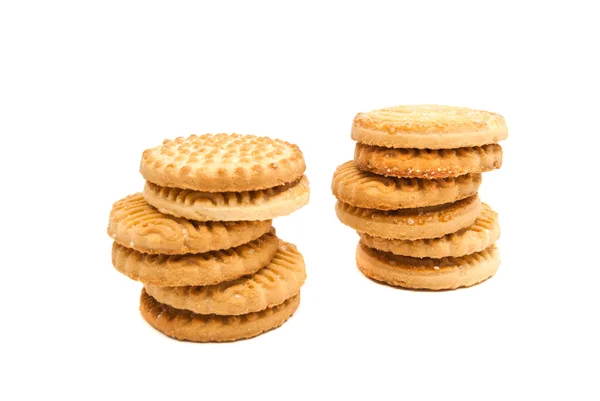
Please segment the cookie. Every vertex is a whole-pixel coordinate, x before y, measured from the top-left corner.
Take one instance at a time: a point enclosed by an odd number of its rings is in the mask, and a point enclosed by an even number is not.
[[[351,137],[360,143],[393,148],[443,149],[480,146],[494,143],[507,138],[508,134],[506,123],[503,117],[496,113],[459,107],[432,105],[414,105],[393,107],[357,114],[353,123]]]
[[[204,192],[160,186],[146,181],[143,195],[146,201],[163,213],[199,221],[239,221],[268,220],[294,212],[308,203],[310,191],[307,177],[303,176],[299,181],[263,190],[239,192]]]
[[[250,338],[280,326],[296,312],[300,299],[300,293],[279,305],[262,311],[238,316],[200,315],[189,311],[176,309],[160,303],[142,290],[140,301],[140,310],[143,317],[151,326],[168,336],[181,340],[200,342],[222,342]]]
[[[428,207],[387,211],[360,208],[338,201],[336,205],[336,214],[342,223],[349,226],[362,233],[366,233],[377,237],[395,239],[408,239],[437,238],[469,226],[474,223],[481,210],[481,203],[477,194],[468,198],[452,203]]]
[[[429,149],[398,149],[370,146],[358,143],[355,148],[355,164],[360,170],[386,176],[432,179],[436,178],[455,177],[471,173],[480,173],[500,168],[502,164],[502,147],[496,144],[479,147],[470,147],[454,149],[433,150]]]
[[[357,168],[352,160],[337,167],[332,180],[332,192],[341,201],[357,207],[384,210],[430,206],[453,202],[473,195],[477,192],[481,182],[481,174],[468,174],[457,177],[439,178],[433,180],[410,178],[386,177],[362,171]]]
[[[279,241],[273,228],[270,232],[253,241],[234,248],[197,254],[173,255],[161,255],[141,253],[114,242],[112,250],[112,262],[115,268],[120,272],[134,280],[140,281],[147,285],[168,286],[211,285],[236,279],[242,276],[254,273],[268,264],[277,252]]]
[[[180,137],[174,140],[166,140],[160,146],[144,151],[140,165],[140,172],[146,180],[158,185],[207,192],[236,192],[260,190],[275,187],[299,180],[305,172],[305,164],[302,152],[297,146],[280,140],[250,135],[228,134],[208,134],[200,136],[192,135],[186,138]]]
[[[439,238],[414,240],[395,240],[376,237],[363,233],[359,233],[362,241],[366,246],[382,251],[400,255],[421,258],[429,257],[431,258],[458,257],[482,251],[497,241],[500,236],[500,229],[497,213],[486,204],[482,202],[481,213],[477,218],[473,225]]]
[[[143,253],[176,254],[200,253],[236,247],[254,240],[269,232],[271,225],[271,221],[205,222],[190,221],[161,213],[145,201],[141,193],[128,196],[114,203],[109,217],[108,234],[119,244]]]
[[[197,314],[240,315],[259,311],[279,304],[298,293],[306,278],[305,266],[303,258],[294,245],[281,241],[275,256],[269,264],[252,275],[245,276],[236,280],[209,286],[162,287],[150,285],[145,285],[147,293],[161,303],[169,305],[175,308],[189,310]]]
[[[357,264],[362,273],[371,278],[391,285],[405,288],[435,290],[455,289],[461,287],[468,287],[481,282],[493,276],[496,272],[500,264],[499,252],[494,244],[483,251],[460,257],[434,258],[414,258],[396,255],[372,249],[359,241],[356,254]]]

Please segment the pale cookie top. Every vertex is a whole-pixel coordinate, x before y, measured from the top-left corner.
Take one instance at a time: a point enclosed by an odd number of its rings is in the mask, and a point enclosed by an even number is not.
[[[147,181],[163,186],[210,192],[235,192],[259,190],[270,188],[295,181],[301,178],[305,170],[303,154],[297,146],[280,140],[249,135],[229,134],[208,134],[200,136],[192,135],[186,138],[180,137],[174,140],[166,140],[160,146],[144,151],[139,170]]]
[[[460,107],[433,105],[411,105],[386,108],[357,114],[353,122],[351,135],[354,140],[369,145],[399,148],[438,149],[446,149],[478,146],[494,143],[507,138],[508,133],[506,123],[503,117],[496,113]]]

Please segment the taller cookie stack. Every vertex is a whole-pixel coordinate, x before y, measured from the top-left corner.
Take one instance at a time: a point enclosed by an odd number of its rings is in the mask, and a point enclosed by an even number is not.
[[[336,213],[341,222],[357,230],[361,238],[356,255],[358,267],[368,277],[400,287],[433,290],[452,289],[474,285],[494,275],[500,263],[498,251],[494,244],[500,234],[497,214],[487,205],[480,202],[477,192],[481,182],[481,173],[499,168],[502,163],[502,148],[496,142],[507,138],[507,127],[503,117],[495,113],[464,108],[430,105],[393,107],[359,114],[354,118],[351,137],[357,141],[354,160],[343,164],[337,168],[332,181],[332,191],[337,198]]]
[[[159,146],[143,152],[140,170],[147,182],[143,192],[129,196],[115,203],[110,214],[108,232],[114,240],[112,257],[115,268],[132,279],[144,282],[140,307],[142,315],[151,326],[172,337],[192,341],[228,341],[252,337],[283,324],[295,311],[299,303],[299,292],[306,276],[303,258],[295,246],[277,238],[270,219],[291,213],[309,202],[309,189],[303,156],[296,145],[264,137],[218,134],[166,140]]]

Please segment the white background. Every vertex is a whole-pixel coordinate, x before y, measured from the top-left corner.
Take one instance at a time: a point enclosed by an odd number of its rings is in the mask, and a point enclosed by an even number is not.
[[[235,3],[165,2],[8,1],[0,3],[0,169],[2,180],[0,364],[0,399],[201,399],[297,399],[356,396],[371,399],[542,399],[551,395],[564,399],[598,399],[599,352],[598,191],[599,100],[598,23],[591,2],[437,2],[362,2]],[[138,313],[139,285],[116,272],[110,262],[111,239],[105,233],[111,203],[143,188],[138,166],[142,151],[168,138],[210,132],[254,133],[296,142],[304,152],[312,191],[311,204],[293,215],[274,221],[279,235],[303,251],[309,273],[298,312],[282,328],[248,341],[225,344],[195,344],[172,341],[149,327]],[[503,236],[499,243],[503,262],[496,277],[471,289],[438,293],[404,291],[379,285],[363,277],[354,265],[356,234],[336,220],[329,185],[335,166],[353,158],[350,124],[356,112],[400,104],[447,103],[503,113],[510,127],[502,169],[484,175],[480,196],[500,213]]]

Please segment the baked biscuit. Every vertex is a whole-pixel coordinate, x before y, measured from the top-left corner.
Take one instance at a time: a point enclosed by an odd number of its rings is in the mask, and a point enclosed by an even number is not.
[[[412,240],[387,239],[373,236],[363,233],[359,233],[362,241],[366,246],[385,252],[390,252],[399,255],[421,258],[428,257],[432,258],[457,257],[482,251],[497,241],[500,236],[500,228],[497,213],[486,204],[481,203],[481,213],[473,224],[456,232],[445,235],[439,238]]]
[[[279,241],[273,228],[270,232],[251,242],[228,249],[197,254],[173,255],[147,254],[138,252],[114,242],[112,252],[112,263],[118,271],[134,280],[140,281],[147,285],[166,286],[210,285],[230,281],[246,275],[254,273],[268,264],[277,252]]]
[[[180,137],[174,140],[165,140],[162,145],[143,152],[140,171],[146,180],[158,185],[207,192],[235,192],[261,190],[278,186],[299,180],[305,172],[305,164],[302,152],[297,146],[280,140],[249,135],[229,134],[207,134],[200,136],[192,135],[186,138]]]
[[[360,170],[386,176],[421,178],[429,179],[461,176],[470,173],[480,173],[500,168],[502,164],[502,149],[500,145],[494,144],[477,147],[467,147],[452,149],[433,150],[429,149],[398,149],[370,146],[357,143],[355,149],[354,163]]]
[[[354,119],[351,136],[355,140],[363,144],[397,148],[438,149],[444,149],[480,146],[494,143],[507,138],[508,134],[506,123],[501,115],[490,112],[460,107],[433,105],[414,105],[412,106],[399,106],[370,111],[365,113],[358,113]]]
[[[168,336],[181,340],[200,342],[222,342],[250,338],[280,326],[296,312],[300,299],[300,293],[279,305],[258,312],[237,316],[204,315],[196,314],[190,311],[176,309],[160,303],[142,290],[140,301],[140,310],[143,317],[154,328]]]
[[[440,178],[431,180],[410,178],[386,177],[362,171],[355,166],[352,160],[337,167],[332,180],[332,192],[341,201],[357,207],[384,210],[430,206],[453,202],[476,194],[481,183],[481,174],[468,174],[457,177]]]
[[[340,221],[361,233],[366,233],[372,236],[391,239],[407,239],[412,240],[426,238],[437,238],[472,225],[479,215],[481,210],[481,203],[477,194],[468,198],[452,203],[427,207],[386,211],[360,208],[338,201],[336,205],[336,213]]]
[[[453,257],[437,259],[431,258],[414,258],[396,255],[372,249],[359,242],[356,254],[357,264],[362,273],[371,278],[391,285],[414,289],[441,290],[472,286],[494,276],[500,264],[499,252],[494,244],[483,251],[460,257]]]
[[[307,177],[303,176],[300,180],[294,182],[263,190],[239,192],[204,192],[160,186],[147,181],[144,190],[144,197],[146,201],[163,213],[198,221],[228,221],[269,220],[277,217],[287,215],[308,204],[310,191]]]
[[[272,221],[204,222],[190,221],[161,213],[153,207],[146,203],[141,193],[136,193],[114,203],[110,215],[107,233],[119,244],[143,253],[177,254],[200,253],[236,247],[254,240],[269,232]]]
[[[255,312],[277,305],[298,293],[306,278],[305,266],[303,258],[294,245],[281,241],[276,254],[269,264],[252,275],[247,275],[236,280],[209,286],[163,287],[145,285],[147,293],[161,303],[169,305],[175,308],[189,310],[197,314],[240,315]]]

